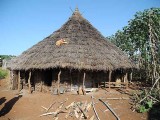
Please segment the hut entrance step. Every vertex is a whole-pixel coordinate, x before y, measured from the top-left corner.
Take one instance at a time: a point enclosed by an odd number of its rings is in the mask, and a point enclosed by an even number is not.
[[[95,92],[99,89],[97,88],[85,88],[86,93],[93,92]]]

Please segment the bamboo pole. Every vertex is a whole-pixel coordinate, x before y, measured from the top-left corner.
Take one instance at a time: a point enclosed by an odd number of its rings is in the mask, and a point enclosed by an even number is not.
[[[86,74],[84,71],[83,80],[83,84],[82,89],[83,95],[86,95],[86,92],[84,87]]]
[[[18,71],[18,92],[20,92],[20,71]]]
[[[60,83],[60,81],[61,69],[58,74],[57,87],[57,93],[59,96],[60,93],[60,89],[59,91],[60,85],[59,87]]]
[[[110,89],[110,84],[112,71],[110,69],[109,74],[109,91]]]
[[[31,75],[31,71],[29,71],[29,76],[28,80],[29,88],[29,93],[31,93],[31,81],[30,83]]]

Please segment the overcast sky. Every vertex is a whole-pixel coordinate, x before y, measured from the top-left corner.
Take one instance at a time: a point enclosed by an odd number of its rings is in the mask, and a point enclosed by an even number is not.
[[[148,9],[152,7],[160,7],[160,0],[0,0],[0,55],[20,55],[24,51],[31,47],[61,27],[68,19],[72,14],[72,10],[73,12],[78,5],[79,10],[84,18],[85,18],[105,36],[105,37],[110,36],[116,32],[117,30],[121,30],[123,27],[127,25],[129,20],[133,18],[134,14],[139,11],[143,11],[144,9]]]

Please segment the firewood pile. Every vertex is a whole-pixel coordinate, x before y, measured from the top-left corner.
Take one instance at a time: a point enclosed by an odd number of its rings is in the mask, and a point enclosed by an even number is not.
[[[102,99],[108,99],[106,98],[98,98],[100,99],[95,98],[92,94],[91,99],[92,100],[88,102],[86,101],[73,101],[69,103],[67,102],[68,100],[68,98],[67,98],[61,102],[56,102],[58,101],[53,102],[49,107],[40,106],[44,109],[43,114],[40,115],[40,117],[50,116],[55,120],[62,119],[62,118],[70,120],[70,119],[85,120],[83,119],[89,120],[93,120],[95,119],[100,120],[99,114],[96,109],[95,104],[102,103],[107,109],[103,110],[106,111],[110,111],[117,120],[121,120],[120,119],[119,117],[111,107],[108,102],[103,101]],[[127,100],[130,98],[125,98],[121,97],[123,98],[110,98],[109,100]],[[93,114],[88,114],[92,112],[93,110]],[[98,102],[93,102],[96,100]],[[51,109],[52,107],[52,111]]]
[[[92,102],[82,101],[76,102],[74,101],[67,105],[64,104],[67,102],[68,98],[63,101],[61,102],[53,102],[48,108],[43,106],[40,106],[44,109],[44,113],[40,115],[40,117],[49,116],[47,115],[52,115],[54,120],[58,120],[59,118],[59,116],[57,115],[64,113],[65,113],[65,119],[69,119],[70,117],[74,119],[74,118],[77,119],[82,120],[80,119],[85,119],[93,120],[94,118],[94,116],[90,116],[88,115],[88,111],[89,112],[91,108]],[[58,106],[54,111],[50,112],[53,107],[55,108],[54,105],[55,107],[57,103]],[[90,117],[90,119],[88,118]]]

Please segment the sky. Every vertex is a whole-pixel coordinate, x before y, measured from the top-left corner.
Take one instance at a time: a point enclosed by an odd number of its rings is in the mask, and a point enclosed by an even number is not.
[[[83,17],[87,19],[102,35],[106,37],[115,34],[117,30],[121,30],[125,26],[127,25],[129,20],[134,18],[135,13],[139,11],[143,11],[144,9],[148,9],[152,7],[160,7],[160,0],[0,0],[0,55],[20,55],[24,51],[28,49],[51,34],[62,26],[69,18],[72,14],[76,7],[78,7],[80,12],[81,12]]]

